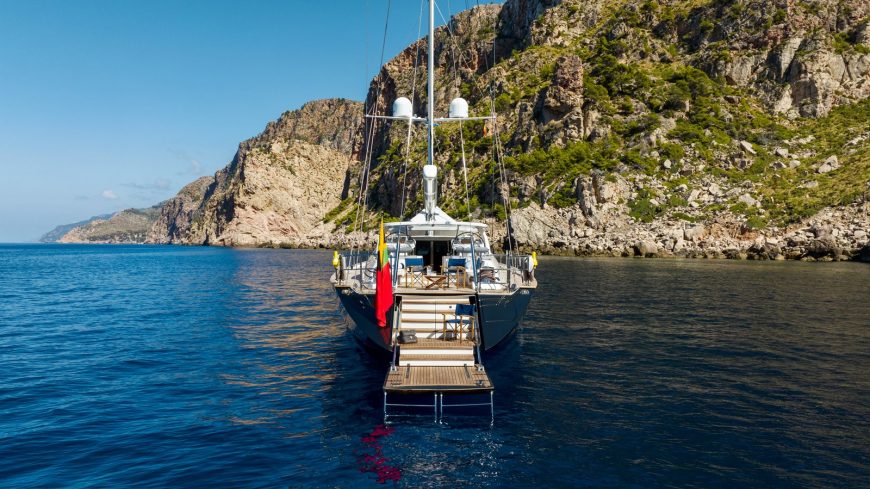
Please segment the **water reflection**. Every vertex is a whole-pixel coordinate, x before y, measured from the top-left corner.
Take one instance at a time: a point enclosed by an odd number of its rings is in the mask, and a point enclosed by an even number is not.
[[[870,304],[863,298],[870,285],[868,268],[853,264],[750,263],[655,260],[542,259],[539,270],[540,289],[516,338],[484,359],[496,387],[495,422],[449,418],[442,426],[425,419],[393,424],[394,432],[378,435],[386,361],[363,350],[348,333],[327,279],[331,269],[329,252],[153,247],[36,247],[33,251],[6,253],[0,245],[0,349],[4,375],[0,390],[0,480],[11,488],[44,485],[183,486],[197,485],[354,487],[383,481],[403,487],[823,487],[857,487],[870,478],[870,377]],[[394,471],[369,470],[380,459]]]
[[[484,359],[496,387],[496,423],[492,428],[458,419],[439,425],[423,422],[397,423],[389,436],[375,437],[379,444],[374,455],[368,442],[382,416],[381,391],[386,362],[361,349],[346,331],[326,276],[328,255],[316,252],[242,253],[233,277],[232,312],[226,319],[241,349],[252,351],[243,371],[223,375],[225,382],[252,390],[260,398],[230,420],[242,424],[270,424],[284,430],[287,437],[319,436],[326,446],[338,447],[335,462],[345,472],[369,473],[373,480],[400,477],[400,484],[420,488],[448,485],[486,486],[495,481],[523,484],[576,485],[579,469],[586,486],[628,485],[653,481],[694,485],[734,479],[737,466],[753,476],[735,476],[745,482],[820,481],[815,470],[796,478],[769,468],[799,462],[812,469],[812,444],[836,442],[838,454],[860,449],[866,440],[846,425],[866,426],[868,329],[862,311],[839,311],[835,322],[823,306],[842,294],[842,278],[868,279],[853,268],[821,272],[794,264],[746,269],[735,263],[548,259],[541,267],[542,285],[517,336]],[[389,462],[387,472],[373,471],[366,454]],[[809,272],[823,292],[797,287]],[[832,466],[857,466],[854,456]],[[775,448],[784,442],[794,447],[787,453]],[[838,419],[836,426],[824,421],[832,415]]]

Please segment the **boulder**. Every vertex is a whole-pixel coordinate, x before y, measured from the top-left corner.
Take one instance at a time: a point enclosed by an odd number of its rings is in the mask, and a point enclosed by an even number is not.
[[[829,224],[814,224],[810,229],[813,236],[818,239],[826,239],[832,237],[833,227]]]
[[[687,241],[691,241],[695,242],[702,238],[706,233],[706,229],[704,225],[699,224],[697,225],[691,226],[684,229],[684,237]]]
[[[823,238],[811,241],[806,247],[805,257],[806,256],[818,259],[826,257],[831,258],[838,258],[842,252],[834,240],[830,238]]]
[[[738,201],[747,205],[751,207],[756,207],[760,206],[760,202],[747,193],[743,193],[738,199]]]
[[[779,257],[782,257],[782,250],[777,244],[769,242],[755,244],[750,247],[748,251],[751,258],[765,260],[775,260]]]
[[[634,245],[634,252],[635,256],[648,257],[655,257],[659,251],[657,243],[647,240],[643,240]]]

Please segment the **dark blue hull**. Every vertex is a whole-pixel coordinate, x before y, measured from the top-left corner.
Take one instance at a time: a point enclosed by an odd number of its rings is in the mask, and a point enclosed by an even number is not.
[[[495,347],[513,333],[521,322],[524,316],[532,296],[533,289],[522,288],[509,295],[500,295],[478,294],[477,298],[479,306],[479,318],[482,336],[482,347],[485,351]]]
[[[487,350],[494,348],[513,333],[522,320],[531,299],[533,289],[522,288],[509,295],[491,294],[479,294],[475,296],[479,306],[479,319],[482,336],[482,349]],[[391,345],[392,331],[392,309],[387,315],[389,324],[385,327],[378,327],[375,319],[374,294],[361,294],[350,288],[339,287],[335,289],[344,311],[349,318],[349,326],[354,336],[366,346],[388,352],[392,351]]]
[[[335,288],[344,312],[349,318],[348,322],[349,328],[356,338],[366,347],[388,352],[392,351],[391,345],[392,331],[392,308],[387,314],[388,323],[386,327],[379,327],[376,321],[374,303],[374,294],[361,294],[349,288]]]

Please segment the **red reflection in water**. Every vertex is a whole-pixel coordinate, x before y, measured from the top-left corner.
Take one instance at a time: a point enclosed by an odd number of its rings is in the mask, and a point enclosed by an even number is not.
[[[374,450],[374,454],[364,454],[359,461],[361,472],[372,472],[376,474],[378,478],[378,483],[383,484],[387,481],[398,481],[401,477],[401,471],[396,467],[387,465],[388,459],[382,455],[382,447],[377,440],[381,437],[386,436],[394,432],[394,428],[378,425],[369,435],[362,437],[361,441],[367,445],[370,449]]]

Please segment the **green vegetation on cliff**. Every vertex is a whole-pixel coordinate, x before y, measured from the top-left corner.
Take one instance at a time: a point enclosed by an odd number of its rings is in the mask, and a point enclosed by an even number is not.
[[[449,80],[458,77],[455,90],[442,97],[463,96],[469,99],[473,114],[488,114],[493,107],[499,118],[498,127],[480,122],[465,123],[463,133],[468,165],[471,212],[498,217],[504,213],[500,195],[507,193],[518,208],[533,202],[566,208],[578,203],[577,179],[595,172],[618,175],[635,184],[634,198],[626,202],[631,216],[644,223],[665,215],[688,221],[705,221],[726,210],[744,217],[748,228],[793,222],[828,206],[846,205],[866,198],[869,167],[867,127],[869,101],[859,87],[847,79],[868,70],[858,56],[866,52],[867,8],[841,11],[837,30],[830,31],[822,5],[723,1],[659,1],[583,2],[567,0],[549,8],[529,26],[524,41],[507,41],[498,30],[495,15],[458,42],[471,47],[477,41],[514,44],[511,52],[492,63],[457,74],[444,59],[438,75]],[[468,213],[462,176],[458,126],[437,127],[437,150],[443,172],[452,175],[442,186],[442,207],[460,216]],[[373,188],[395,188],[379,181],[398,178],[405,163],[404,130],[391,130],[373,173]],[[829,82],[814,73],[839,63],[854,64],[842,82]],[[495,160],[500,156],[491,149],[498,133],[510,189],[501,191]],[[724,188],[710,201],[694,202],[691,192],[714,182]],[[410,148],[411,165],[424,159],[425,144],[417,137]],[[372,203],[397,214],[399,202],[374,195]],[[415,192],[410,192],[404,212],[414,212]],[[657,198],[643,188],[650,184],[659,188]],[[824,162],[835,155],[837,164],[826,170]],[[508,8],[521,9],[523,4],[515,3]],[[816,88],[807,91],[807,79]]]

